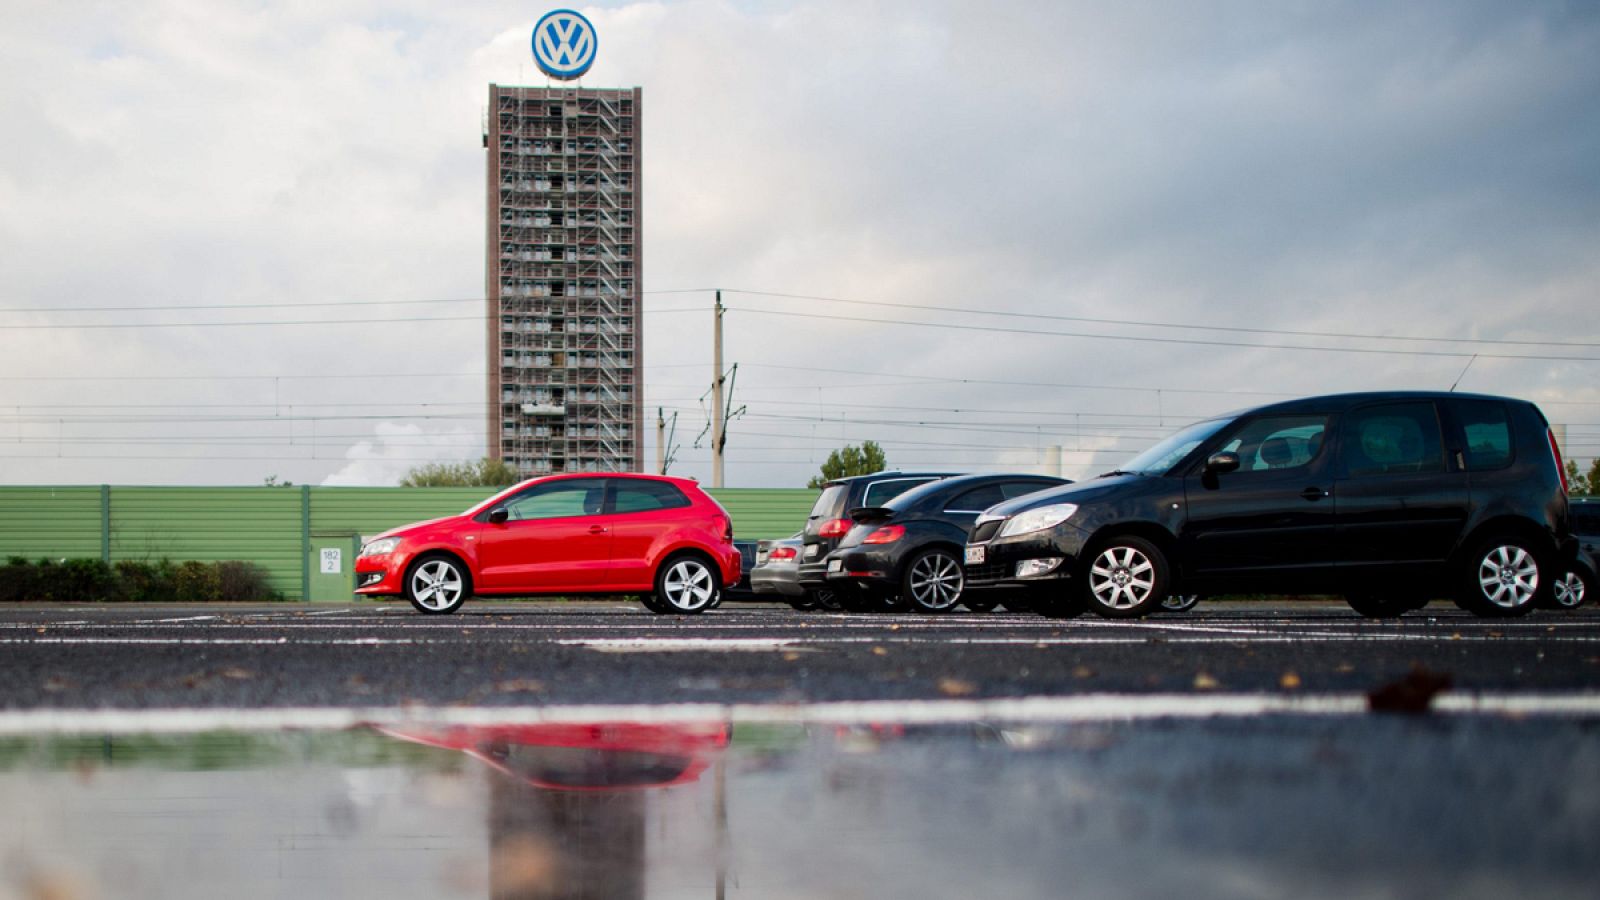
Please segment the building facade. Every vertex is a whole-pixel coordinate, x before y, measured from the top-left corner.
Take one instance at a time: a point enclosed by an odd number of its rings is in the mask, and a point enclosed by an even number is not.
[[[488,442],[491,456],[503,459],[525,475],[578,471],[643,471],[641,182],[640,139],[641,89],[532,88],[491,85],[484,130],[487,165]]]

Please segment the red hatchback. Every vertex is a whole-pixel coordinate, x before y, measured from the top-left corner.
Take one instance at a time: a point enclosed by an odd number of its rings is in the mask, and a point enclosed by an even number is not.
[[[698,613],[717,605],[722,588],[739,582],[741,557],[733,544],[731,517],[691,480],[650,475],[573,473],[531,479],[497,494],[458,516],[417,523],[390,530],[366,543],[355,565],[358,595],[402,595],[422,614],[450,614],[472,595],[604,594],[640,593],[647,607],[659,613]]]

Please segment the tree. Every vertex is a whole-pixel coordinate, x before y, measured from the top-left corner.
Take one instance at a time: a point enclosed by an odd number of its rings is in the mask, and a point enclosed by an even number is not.
[[[847,445],[842,449],[831,452],[827,460],[822,464],[821,475],[811,479],[807,486],[814,489],[819,488],[828,481],[845,477],[868,474],[884,470],[887,466],[886,457],[883,450],[876,442],[868,440],[863,442],[861,446]]]
[[[402,487],[506,487],[520,480],[518,473],[503,460],[486,457],[474,462],[444,463],[432,463],[414,468],[400,481]]]
[[[1577,463],[1573,460],[1566,460],[1566,470],[1571,494],[1585,496],[1600,493],[1600,458],[1596,458],[1592,463],[1587,474],[1581,474]]]
[[[286,479],[281,481],[276,474],[267,476],[264,480],[264,486],[273,487],[290,487],[294,486],[292,481]]]

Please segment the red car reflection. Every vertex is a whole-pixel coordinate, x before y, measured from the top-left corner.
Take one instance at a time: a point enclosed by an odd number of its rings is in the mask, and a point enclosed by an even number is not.
[[[505,773],[538,787],[566,791],[615,791],[666,787],[696,781],[710,763],[709,755],[728,747],[732,727],[726,723],[663,725],[606,723],[602,724],[553,724],[520,726],[376,727],[383,734],[420,744],[465,752]]]
[[[740,577],[740,554],[733,544],[732,523],[726,510],[691,480],[638,474],[573,474],[533,478],[488,499],[457,516],[411,524],[384,533],[366,542],[355,564],[358,595],[403,595],[424,614],[450,614],[471,595],[596,594],[638,593],[652,610],[663,613],[699,613],[718,604],[723,587],[735,585]]]

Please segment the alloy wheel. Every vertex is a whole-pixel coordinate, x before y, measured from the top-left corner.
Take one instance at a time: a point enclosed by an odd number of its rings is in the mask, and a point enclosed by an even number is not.
[[[696,559],[683,559],[672,564],[662,579],[661,595],[673,611],[686,612],[697,612],[710,607],[717,595],[715,580],[706,565]]]
[[[1565,609],[1570,609],[1580,607],[1586,598],[1586,586],[1582,577],[1578,572],[1569,570],[1553,584],[1553,600],[1558,607]]]
[[[1089,588],[1096,599],[1107,608],[1118,610],[1134,609],[1146,601],[1155,587],[1155,566],[1143,552],[1129,545],[1117,545],[1109,548],[1098,556],[1090,569]]]
[[[410,592],[413,603],[429,611],[442,612],[452,609],[462,601],[465,584],[461,573],[452,562],[442,559],[431,559],[417,567],[410,576]]]
[[[1539,569],[1533,555],[1522,547],[1514,545],[1500,545],[1494,547],[1481,557],[1477,575],[1478,584],[1483,597],[1487,602],[1501,609],[1512,610],[1524,607],[1533,601],[1539,587]]]
[[[923,555],[914,561],[906,577],[906,589],[913,603],[921,609],[929,611],[945,611],[954,607],[959,601],[963,587],[963,575],[960,565],[951,557],[941,552],[931,552]]]

